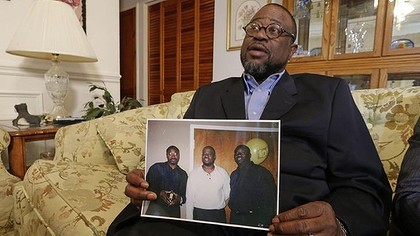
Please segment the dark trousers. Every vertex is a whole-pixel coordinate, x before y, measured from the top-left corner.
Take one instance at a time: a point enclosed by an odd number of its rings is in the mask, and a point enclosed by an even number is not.
[[[134,205],[129,203],[110,225],[107,232],[107,236],[157,236],[166,235],[199,236],[266,236],[268,232],[247,229],[200,223],[166,219],[141,217],[138,209]]]
[[[213,222],[222,223],[226,223],[226,214],[225,209],[219,209],[211,210],[196,208],[194,206],[193,213],[193,219],[196,220],[208,221]]]
[[[271,223],[272,216],[265,214],[261,214],[261,212],[257,211],[238,211],[232,210],[230,216],[230,223],[233,224],[245,225],[249,226],[260,227],[268,228]]]

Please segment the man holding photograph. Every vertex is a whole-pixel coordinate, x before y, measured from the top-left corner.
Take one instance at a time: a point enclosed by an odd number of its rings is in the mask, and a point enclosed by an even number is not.
[[[229,78],[203,86],[196,91],[184,118],[189,119],[222,119],[281,120],[280,177],[279,190],[279,214],[272,218],[272,223],[269,227],[268,235],[307,235],[315,236],[372,235],[387,235],[391,205],[391,188],[368,130],[358,109],[354,102],[346,81],[321,75],[309,74],[289,75],[285,69],[288,62],[296,51],[297,46],[295,42],[297,29],[295,20],[290,12],[280,4],[270,3],[261,8],[244,28],[246,35],[242,44],[240,57],[244,70],[242,76]],[[140,217],[133,223],[124,225],[123,217],[127,211],[136,211],[130,204],[117,218],[111,226],[110,234],[128,235],[132,232],[147,231],[147,235],[169,233],[150,225],[158,225],[187,230],[193,235],[267,235],[264,231],[176,221],[169,222],[156,220],[153,224]],[[141,206],[143,200],[156,199],[156,195],[148,190],[148,184],[144,179],[141,170],[134,170],[127,175],[128,184],[125,192],[135,206]],[[120,226],[121,230],[113,231],[114,226]]]

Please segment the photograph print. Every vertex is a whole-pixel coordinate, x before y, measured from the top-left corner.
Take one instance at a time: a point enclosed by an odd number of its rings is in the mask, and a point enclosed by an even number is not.
[[[149,185],[149,190],[155,192],[158,197],[155,201],[144,201],[140,214],[145,217],[161,218],[247,228],[263,230],[267,231],[273,217],[278,214],[279,198],[279,177],[280,121],[219,120],[157,119],[149,119],[147,123],[145,175]]]

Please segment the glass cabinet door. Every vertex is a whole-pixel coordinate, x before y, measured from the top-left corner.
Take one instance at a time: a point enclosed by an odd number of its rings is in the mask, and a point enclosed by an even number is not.
[[[380,6],[378,0],[339,0],[337,1],[333,1],[335,5],[335,10],[334,14],[338,14],[332,19],[336,18],[338,22],[333,22],[332,24],[336,23],[333,36],[333,38],[335,35],[333,55],[352,54],[367,52],[374,54],[379,51],[381,45],[376,43],[380,41],[380,30],[377,26],[378,10]]]
[[[330,50],[330,58],[351,58],[371,56],[379,56],[382,48],[383,30],[383,21],[378,19],[384,19],[385,15],[386,4],[385,0],[339,0],[337,1],[333,1],[335,11],[333,13],[331,25],[332,31],[331,37],[332,42]]]
[[[385,88],[407,87],[420,86],[420,71],[392,71],[392,70],[388,72],[387,77]]]
[[[356,90],[365,89],[369,89],[370,87],[370,75],[343,75],[341,76],[335,76],[343,79],[347,81],[349,88],[351,91]]]
[[[348,82],[347,83],[351,91],[356,90],[365,89],[376,88],[378,87],[379,75],[379,69],[365,69],[363,70],[358,70],[357,73],[353,73],[356,71],[349,70],[335,71],[330,71],[329,70],[328,75],[339,78],[343,79]]]
[[[298,49],[294,56],[295,57],[308,57],[321,56],[322,50],[324,23],[324,0],[294,0],[293,5],[293,14],[296,20],[297,26],[297,35],[296,44],[298,45]]]
[[[395,54],[402,54],[402,55],[420,52],[420,0],[395,0],[389,1],[384,43],[384,55]]]

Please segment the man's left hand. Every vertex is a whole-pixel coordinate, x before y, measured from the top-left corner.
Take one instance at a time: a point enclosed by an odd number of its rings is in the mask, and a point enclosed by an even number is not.
[[[272,225],[270,225],[268,235],[305,235],[328,236],[343,236],[344,234],[341,229],[340,224],[336,218],[335,212],[329,203],[322,201],[318,201],[312,202],[306,204],[281,213],[272,219]]]

